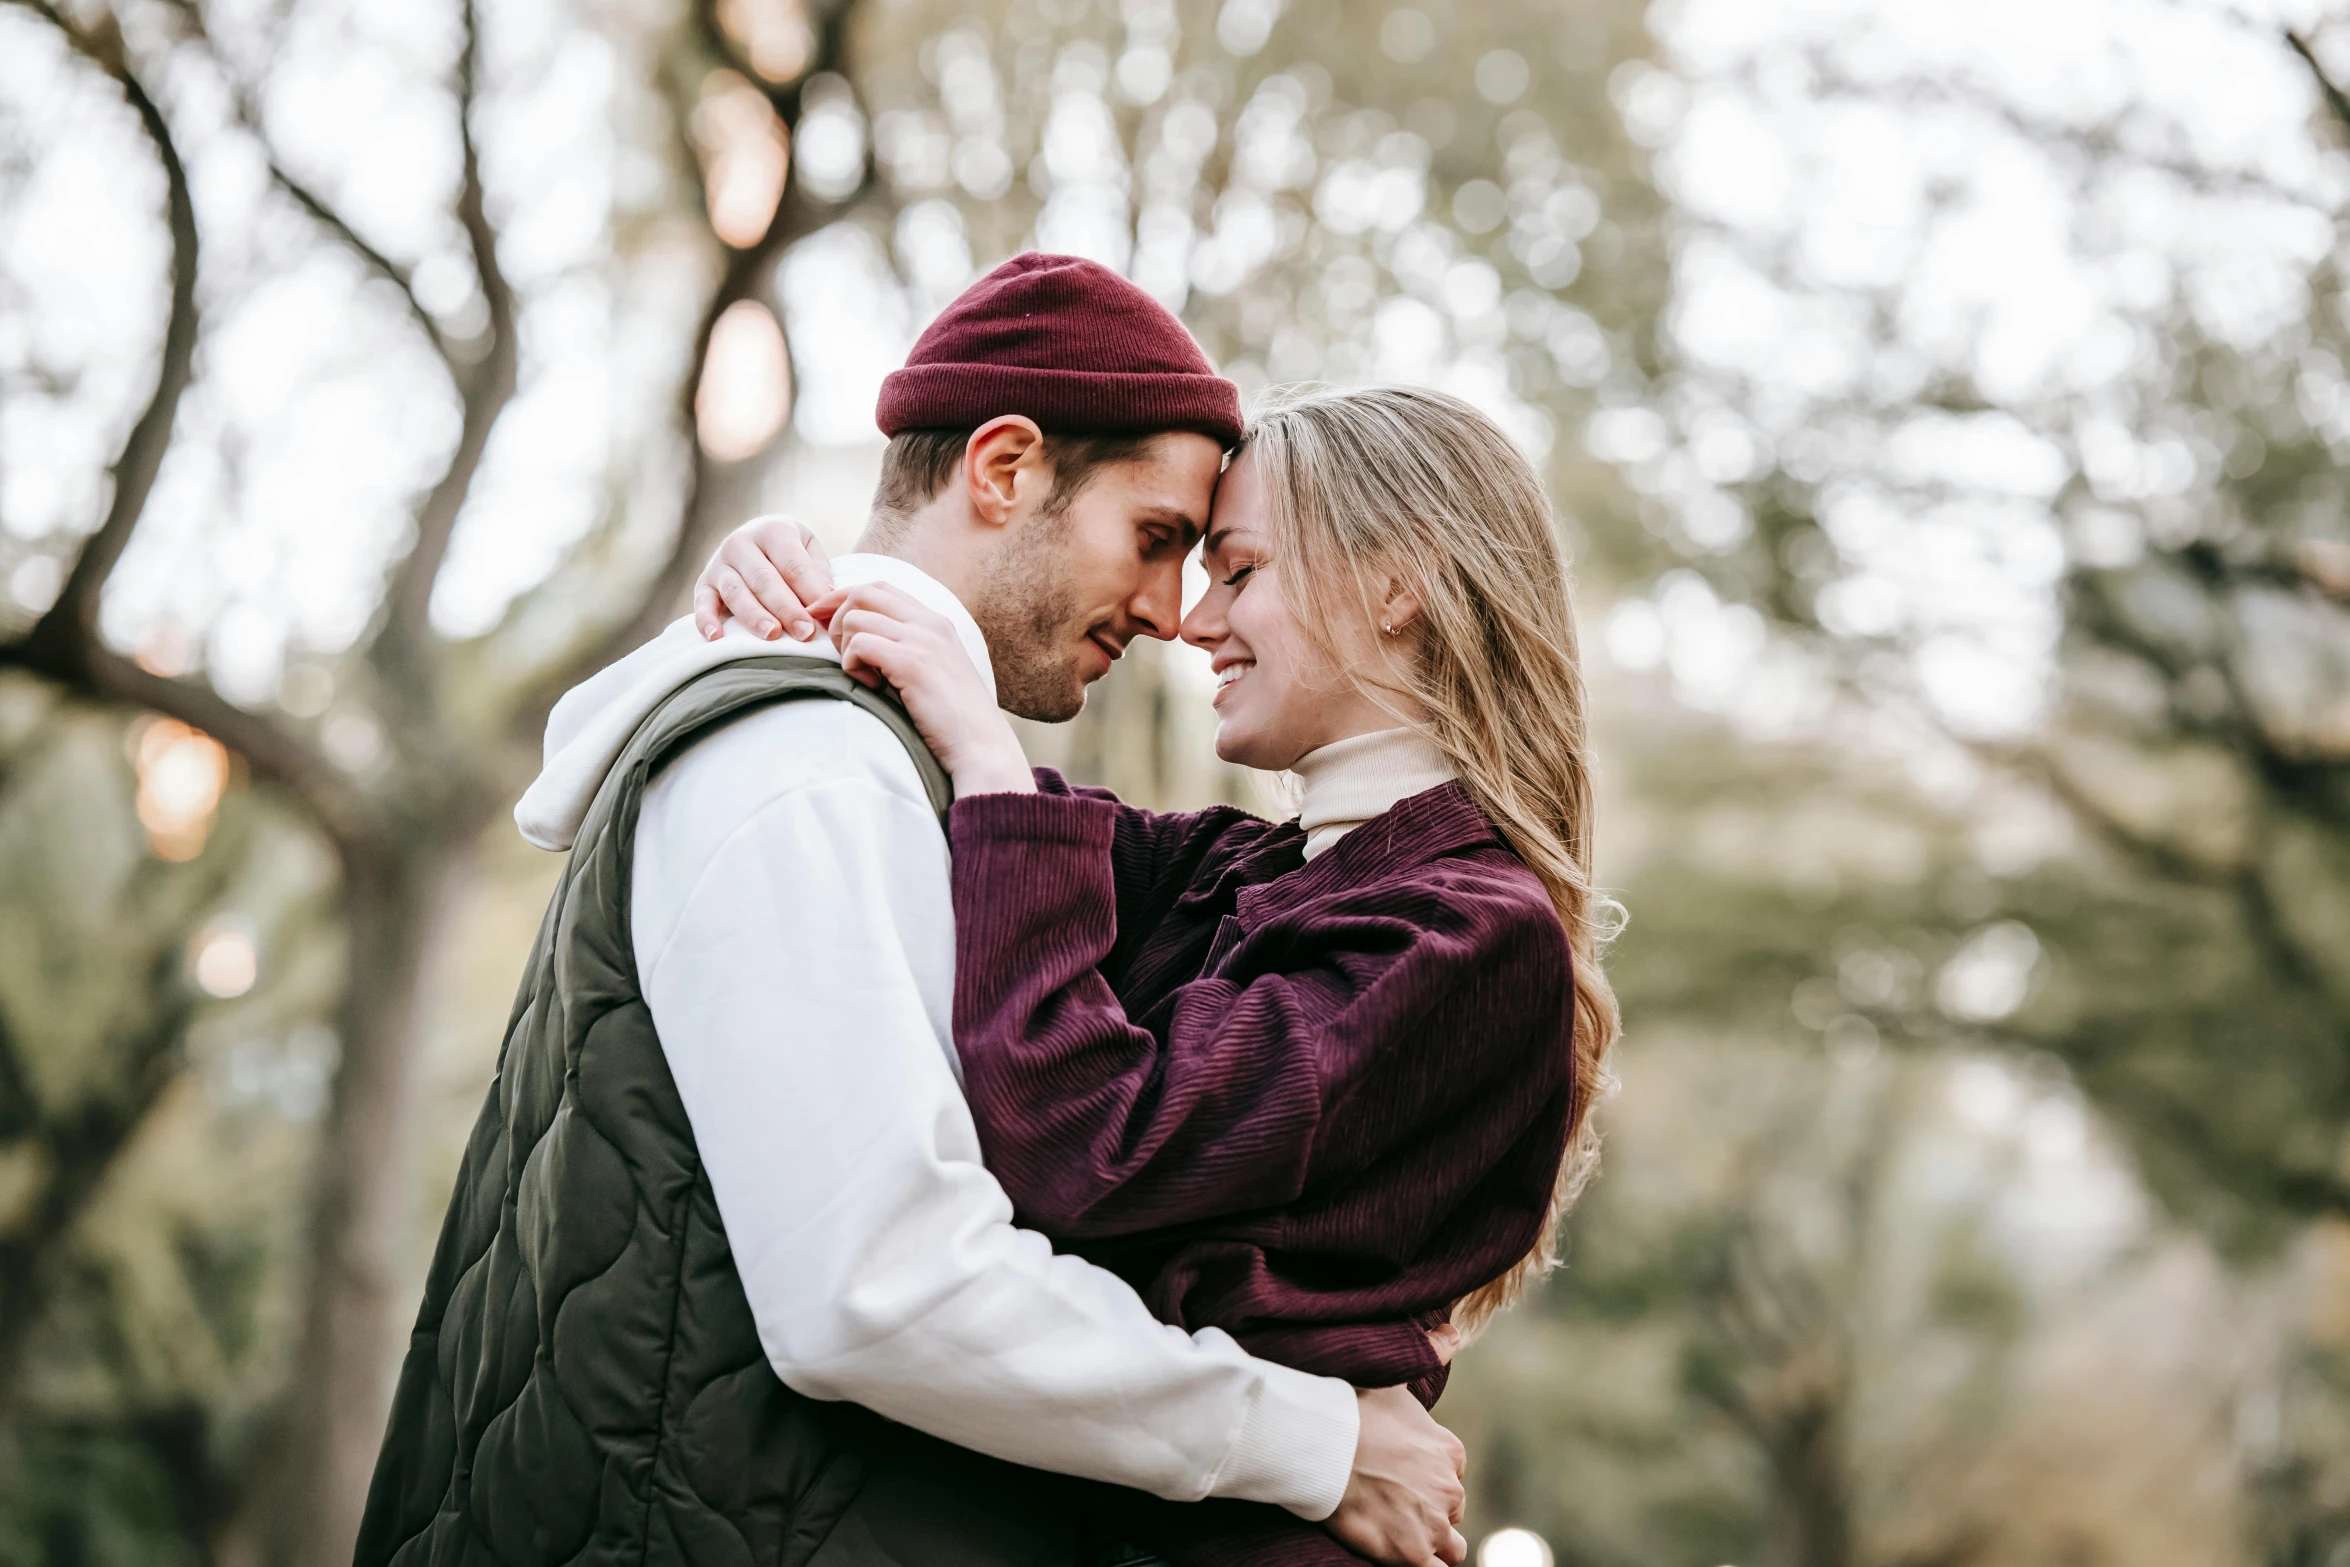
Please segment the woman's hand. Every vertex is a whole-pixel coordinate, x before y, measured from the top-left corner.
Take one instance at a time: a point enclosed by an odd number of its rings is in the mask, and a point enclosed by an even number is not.
[[[792,637],[803,642],[815,636],[818,627],[805,608],[834,589],[827,555],[812,530],[788,515],[770,515],[753,519],[727,535],[695,584],[692,603],[695,625],[707,641],[717,639],[728,616],[739,618],[756,636],[773,641],[788,628]]]
[[[882,583],[868,583],[829,593],[807,606],[810,613],[827,625],[847,673],[871,687],[891,686],[937,758],[952,777],[957,796],[1002,792],[1034,792],[1034,780],[1017,739],[949,621],[898,588]]]
[[[1456,1567],[1466,1559],[1467,1545],[1456,1526],[1465,1513],[1465,1450],[1403,1387],[1358,1392],[1361,1428],[1353,1471],[1342,1502],[1324,1525],[1339,1540],[1360,1555],[1398,1567]]]

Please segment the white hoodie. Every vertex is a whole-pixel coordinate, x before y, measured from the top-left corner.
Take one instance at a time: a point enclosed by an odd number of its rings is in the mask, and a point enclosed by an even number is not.
[[[761,709],[693,745],[647,787],[636,833],[631,919],[641,985],[705,1164],[765,1350],[780,1379],[808,1397],[853,1401],[937,1437],[1017,1463],[1132,1486],[1180,1501],[1214,1495],[1276,1503],[1312,1520],[1334,1512],[1351,1474],[1359,1418],[1352,1388],[1252,1358],[1217,1329],[1188,1335],[1157,1321],[1127,1284],[1013,1225],[1011,1202],[982,1164],[951,1041],[953,935],[947,845],[911,762],[889,729],[850,703],[807,699]],[[829,643],[763,642],[734,623],[712,644],[685,619],[567,695],[549,718],[544,770],[515,810],[526,839],[566,850],[605,775],[638,725],[668,694],[707,670],[739,658],[795,654],[838,659]],[[885,579],[951,619],[981,672],[991,671],[981,632],[954,595],[921,571],[889,557],[848,555],[833,564],[840,585]]]

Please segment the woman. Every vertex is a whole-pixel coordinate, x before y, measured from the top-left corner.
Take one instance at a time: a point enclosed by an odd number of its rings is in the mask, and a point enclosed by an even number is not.
[[[957,939],[954,1033],[986,1156],[1027,1224],[1130,1279],[1163,1318],[1187,1329],[1218,1325],[1263,1356],[1372,1387],[1409,1383],[1430,1402],[1442,1386],[1444,1325],[1471,1334],[1551,1263],[1554,1223],[1594,1161],[1589,1119],[1617,1017],[1599,965],[1583,696],[1565,574],[1539,479],[1499,429],[1463,402],[1431,391],[1392,388],[1297,397],[1261,415],[1220,485],[1204,550],[1212,584],[1180,629],[1213,660],[1220,757],[1304,779],[1300,819],[1276,825],[1231,808],[1159,815],[1034,771],[945,622],[885,585],[856,588],[813,603],[853,675],[894,687],[956,785],[950,824]],[[1327,1536],[1269,1508],[1123,1500],[1113,1527],[1176,1564],[1353,1561]],[[800,606],[767,603],[780,623]]]

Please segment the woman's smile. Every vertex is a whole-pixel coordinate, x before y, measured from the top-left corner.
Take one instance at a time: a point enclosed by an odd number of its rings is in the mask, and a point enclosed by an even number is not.
[[[1214,671],[1216,679],[1214,695],[1211,700],[1211,705],[1220,707],[1232,686],[1254,666],[1253,660],[1236,659],[1215,666]]]

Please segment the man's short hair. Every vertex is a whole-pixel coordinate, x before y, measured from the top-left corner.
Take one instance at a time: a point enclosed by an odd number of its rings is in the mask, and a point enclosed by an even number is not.
[[[892,436],[885,450],[873,505],[873,523],[888,534],[932,500],[953,480],[974,429],[909,429]],[[1043,438],[1043,454],[1053,467],[1055,486],[1043,505],[1046,517],[1063,513],[1101,469],[1144,457],[1160,432],[1077,435],[1046,434]]]

